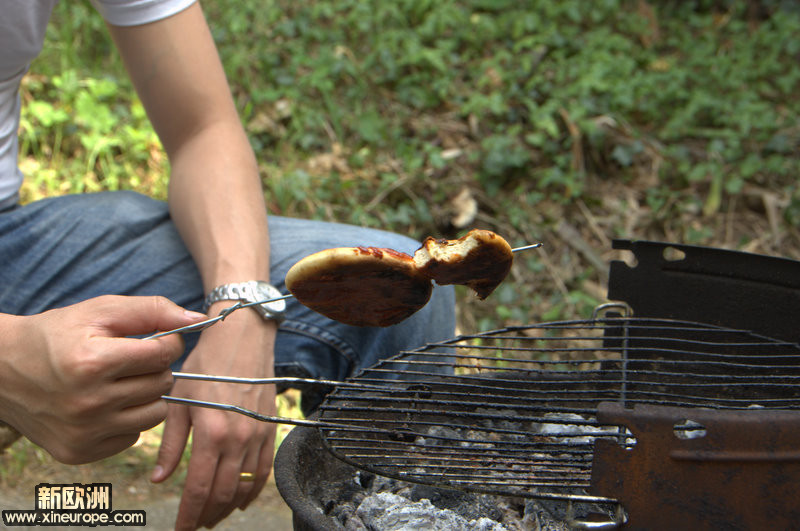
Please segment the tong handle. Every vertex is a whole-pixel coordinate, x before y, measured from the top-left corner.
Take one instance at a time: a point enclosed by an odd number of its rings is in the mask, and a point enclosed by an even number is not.
[[[180,372],[172,372],[173,378],[180,379],[254,385],[281,384],[280,383],[331,386],[338,388],[354,388],[361,391],[367,390],[382,392],[396,390],[403,391],[405,388],[386,385],[375,385],[319,379],[288,377],[257,378],[211,375]],[[239,406],[166,395],[162,395],[162,399],[168,402],[180,404],[235,412],[261,421],[302,426],[311,426],[321,428],[328,427],[332,428],[341,427],[341,423],[327,423],[319,421],[299,421],[287,418],[267,416]]]
[[[244,308],[271,303],[287,299],[293,297],[292,293],[278,297],[246,303],[239,302],[229,307],[222,310],[216,317],[210,318],[200,322],[171,330],[157,333],[144,338],[145,339],[153,339],[177,333],[184,333],[201,331],[224,319],[229,315],[235,311]]]
[[[335,386],[340,387],[349,385],[345,382],[327,380],[290,377],[273,377],[265,378],[243,377],[212,375],[194,373],[176,372],[171,373],[175,379],[179,379],[220,382],[240,384],[257,385],[288,383],[293,383],[317,385]],[[363,390],[364,385],[358,384],[357,387]]]
[[[234,412],[264,422],[312,427],[336,427],[336,425],[317,421],[265,415],[256,412],[242,407],[233,405],[179,397],[174,397],[167,395],[160,397],[168,402],[177,404],[207,408]]]
[[[175,379],[179,379],[253,385],[288,384],[319,385],[347,389],[347,388],[354,389],[361,391],[377,391],[381,392],[392,391],[398,391],[402,392],[408,389],[403,386],[393,386],[388,384],[376,384],[360,383],[332,380],[294,377],[241,377],[190,373],[174,371],[172,374]]]

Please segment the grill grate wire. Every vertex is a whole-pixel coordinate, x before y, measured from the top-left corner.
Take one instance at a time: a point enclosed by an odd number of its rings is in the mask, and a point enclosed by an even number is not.
[[[735,329],[666,319],[611,317],[584,321],[566,321],[508,328],[479,334],[464,335],[392,357],[348,380],[356,386],[335,387],[320,407],[321,436],[332,454],[356,467],[400,480],[494,494],[585,502],[614,502],[607,498],[588,495],[594,443],[601,438],[609,438],[628,449],[637,442],[623,426],[600,425],[595,417],[600,402],[619,402],[628,407],[639,404],[722,409],[800,409],[800,346]],[[693,426],[675,427],[691,437]]]

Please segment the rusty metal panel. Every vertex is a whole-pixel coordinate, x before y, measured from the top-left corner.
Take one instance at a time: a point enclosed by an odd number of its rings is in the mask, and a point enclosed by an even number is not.
[[[637,317],[660,317],[701,322],[748,330],[771,337],[800,343],[800,329],[793,321],[800,304],[800,261],[751,253],[698,246],[637,240],[613,240],[613,249],[631,250],[635,257],[636,264],[634,268],[621,261],[611,261],[608,288],[608,299],[628,303]]]
[[[618,403],[604,402],[599,405],[597,418],[600,423],[624,425],[633,433],[637,444],[627,451],[612,440],[596,440],[594,452],[590,494],[612,497],[620,501],[628,515],[627,529],[668,530],[682,529],[703,530],[732,529],[736,530],[793,529],[800,527],[800,412],[762,409],[734,410],[694,409],[639,404],[630,410]],[[686,420],[695,421],[705,429],[705,435],[697,438],[678,438],[674,426]]]

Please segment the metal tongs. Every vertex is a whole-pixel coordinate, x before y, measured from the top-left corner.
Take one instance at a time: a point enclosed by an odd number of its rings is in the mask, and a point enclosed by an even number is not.
[[[256,378],[219,376],[179,372],[173,372],[173,377],[177,379],[208,381],[239,384],[256,385],[283,384],[297,384],[329,386],[339,388],[349,388],[361,391],[369,391],[386,392],[391,390],[404,391],[406,387],[387,385],[375,385],[342,381],[288,377]],[[265,415],[243,407],[235,405],[164,395],[161,398],[168,402],[190,406],[195,406],[233,412],[264,422],[321,428],[343,428],[343,422],[330,422]],[[356,430],[362,427],[346,425]]]
[[[384,392],[388,390],[396,390],[401,391],[406,388],[388,385],[372,385],[361,383],[290,377],[255,378],[212,375],[179,372],[173,371],[173,378],[181,379],[252,385],[300,384],[311,385],[333,386],[339,388],[355,388],[359,390],[372,390]],[[168,402],[233,412],[266,422],[323,428],[341,428],[341,423],[332,423],[316,420],[296,419],[266,415],[235,405],[164,395],[161,398]],[[232,313],[240,309],[275,302],[292,298],[292,293],[283,296],[247,303],[238,302],[229,307],[224,309],[216,316],[194,324],[150,335],[143,339],[154,339],[177,333],[199,332],[223,320]],[[513,253],[541,247],[543,243],[536,243],[511,249]]]
[[[193,324],[167,331],[160,332],[149,336],[143,339],[154,339],[177,333],[199,332],[223,320],[230,314],[239,309],[268,304],[292,298],[293,294],[287,294],[279,297],[266,299],[247,303],[238,302],[230,307],[224,309],[215,317]],[[543,243],[537,243],[511,249],[513,253],[541,247]]]
[[[236,304],[224,309],[215,317],[193,324],[167,331],[160,332],[144,338],[145,339],[154,339],[165,336],[178,333],[199,332],[223,320],[230,314],[239,309],[267,304],[284,300],[291,298],[293,294],[288,294],[279,297],[256,301],[248,303],[237,302]]]

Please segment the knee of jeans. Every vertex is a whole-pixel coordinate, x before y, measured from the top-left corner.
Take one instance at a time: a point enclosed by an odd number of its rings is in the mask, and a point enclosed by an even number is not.
[[[167,214],[168,211],[165,203],[151,198],[145,195],[132,191],[116,191],[96,194],[96,200],[95,204],[97,208],[104,208],[108,210],[111,217],[119,223],[123,223],[127,220],[133,222],[153,216],[161,216]]]
[[[433,291],[429,302],[424,309],[428,316],[428,321],[430,325],[440,330],[439,336],[444,335],[448,338],[452,336],[455,332],[456,319],[455,312],[455,290],[453,286],[437,286]]]
[[[401,250],[409,254],[413,254],[421,245],[419,241],[404,235],[393,233],[388,233],[387,238],[387,242],[381,246],[392,248],[391,249]]]

